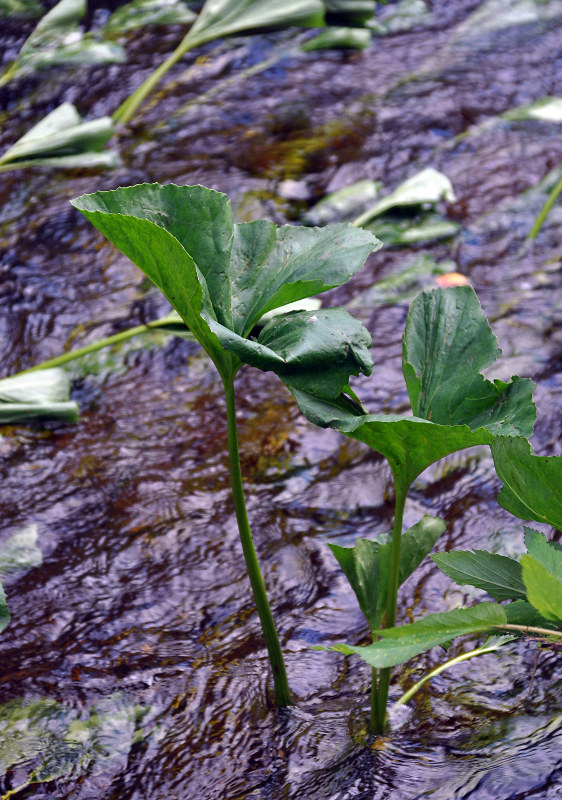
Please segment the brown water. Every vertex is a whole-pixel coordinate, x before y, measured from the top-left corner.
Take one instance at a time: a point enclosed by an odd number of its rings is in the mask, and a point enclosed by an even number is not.
[[[374,453],[332,431],[316,430],[305,422],[277,378],[248,369],[238,379],[241,450],[251,524],[286,656],[295,706],[274,711],[265,652],[245,573],[229,491],[224,410],[218,377],[196,346],[181,339],[141,340],[69,368],[82,413],[79,424],[4,427],[0,441],[1,541],[34,522],[44,563],[8,577],[5,584],[13,620],[1,637],[0,702],[28,709],[9,743],[21,753],[0,783],[0,793],[24,783],[44,756],[43,779],[16,797],[88,800],[266,800],[553,799],[562,795],[560,657],[522,641],[438,676],[393,721],[393,737],[371,741],[365,735],[370,671],[359,661],[311,649],[315,643],[366,642],[367,627],[326,543],[351,544],[357,535],[373,537],[391,526],[392,492],[388,469]],[[172,73],[177,80],[117,142],[125,165],[111,172],[22,171],[4,175],[1,185],[0,337],[3,375],[166,312],[166,305],[128,261],[112,249],[69,205],[69,199],[85,191],[150,180],[205,184],[230,194],[240,220],[266,215],[278,222],[297,221],[312,200],[361,178],[381,180],[391,188],[424,166],[432,165],[452,178],[458,200],[446,213],[463,227],[456,239],[412,248],[439,259],[452,258],[475,286],[505,354],[493,376],[527,375],[538,381],[535,450],[561,455],[561,205],[554,209],[534,245],[524,243],[546,191],[520,196],[562,162],[560,124],[541,122],[502,123],[458,142],[454,136],[516,105],[562,92],[561,3],[528,3],[526,23],[503,25],[505,7],[522,8],[523,2],[498,3],[497,28],[468,33],[466,24],[479,2],[433,0],[430,19],[412,30],[380,39],[364,53],[287,56],[262,74],[224,88],[211,103],[173,114],[183,103],[293,43],[292,34],[267,35],[208,45],[206,62],[188,58]],[[512,554],[522,551],[522,525],[496,505],[498,483],[488,451],[485,447],[453,456],[424,473],[415,485],[405,513],[408,526],[425,513],[441,515],[449,527],[438,547],[490,547]],[[53,71],[1,90],[8,117],[1,136],[3,148],[63,99],[75,102],[84,115],[109,114],[180,36],[179,28],[139,35],[128,43],[129,64],[118,67]],[[370,410],[402,411],[407,401],[400,365],[401,337],[409,301],[403,296],[395,302],[360,303],[355,309],[373,332],[375,371],[356,387]],[[428,562],[403,586],[398,619],[452,607],[477,595],[456,588]],[[330,304],[347,302],[379,278],[403,267],[412,251],[382,250],[348,286],[330,295]],[[394,672],[391,700],[444,656],[436,649]],[[9,56],[33,25],[12,22],[5,30]],[[278,196],[282,180],[296,180],[310,201],[290,201]]]

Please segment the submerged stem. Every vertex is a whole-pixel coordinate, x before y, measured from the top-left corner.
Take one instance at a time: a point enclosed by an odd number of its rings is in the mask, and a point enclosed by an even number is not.
[[[396,612],[399,583],[401,538],[405,503],[407,492],[396,483],[395,516],[393,528],[390,561],[390,568],[385,618],[383,627],[388,628],[394,627]],[[382,734],[385,728],[386,712],[390,683],[390,668],[382,668],[378,678],[378,687],[375,683],[371,689],[376,695],[376,701],[372,705],[371,728],[373,733]]]
[[[286,706],[291,704],[289,687],[279,639],[269,604],[254,545],[247,515],[240,464],[236,418],[235,396],[232,378],[223,378],[226,398],[228,442],[232,491],[241,541],[248,574],[262,627],[273,675],[277,706]]]

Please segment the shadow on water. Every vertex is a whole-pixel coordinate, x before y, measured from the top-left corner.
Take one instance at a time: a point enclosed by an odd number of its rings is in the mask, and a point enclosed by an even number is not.
[[[245,574],[229,491],[226,436],[218,379],[195,344],[163,337],[135,341],[69,368],[82,413],[79,424],[4,427],[0,437],[2,542],[27,526],[35,526],[40,557],[5,579],[13,620],[1,637],[0,794],[35,780],[18,798],[261,800],[554,799],[561,792],[560,658],[521,642],[445,673],[426,686],[394,721],[392,737],[371,742],[365,735],[369,677],[366,665],[310,647],[367,636],[358,608],[326,545],[386,531],[391,524],[391,483],[382,460],[334,432],[311,429],[275,378],[246,369],[239,376],[241,456],[256,544],[280,630],[297,704],[281,713],[273,709],[265,653]],[[2,375],[164,313],[168,309],[131,264],[100,239],[67,202],[80,193],[148,180],[201,183],[230,194],[239,220],[261,217],[298,222],[310,204],[327,193],[367,177],[392,188],[417,170],[432,165],[453,180],[457,201],[444,212],[462,227],[456,238],[377,253],[349,285],[331,294],[327,303],[347,302],[421,252],[454,263],[474,284],[505,353],[500,368],[539,380],[535,450],[561,454],[560,211],[556,207],[533,245],[524,242],[547,192],[532,188],[562,161],[560,125],[537,120],[479,125],[517,105],[561,92],[560,23],[555,3],[527,3],[527,17],[515,19],[522,2],[433,1],[419,26],[379,39],[365,52],[282,55],[293,44],[291,32],[215,43],[175,68],[172,88],[161,92],[118,142],[125,165],[108,173],[27,170],[1,177],[0,327]],[[426,512],[445,517],[448,527],[439,548],[489,546],[514,555],[522,550],[522,527],[496,504],[498,485],[488,451],[483,447],[452,456],[419,477],[405,512],[408,526]],[[54,105],[68,99],[93,116],[110,113],[182,34],[172,26],[130,38],[126,65],[74,71],[54,70],[1,90],[8,115],[1,142],[4,148]],[[400,411],[408,403],[399,362],[408,291],[355,305],[374,337],[375,371],[358,389],[371,410]],[[399,620],[473,599],[427,564],[402,587]],[[229,84],[206,105],[177,108],[279,49],[280,60],[260,75]],[[436,649],[395,672],[391,700],[444,657]],[[12,52],[31,28],[12,20],[5,36]]]

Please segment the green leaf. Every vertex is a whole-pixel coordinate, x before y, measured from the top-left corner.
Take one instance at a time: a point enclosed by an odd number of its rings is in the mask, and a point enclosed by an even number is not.
[[[534,558],[558,580],[562,580],[562,547],[559,543],[547,540],[544,534],[529,528],[525,527],[525,544],[529,554]]]
[[[528,601],[521,600],[517,600],[503,606],[506,612],[507,618],[507,622],[514,625],[546,628],[551,627],[555,628],[552,622],[548,620],[537,611]]]
[[[333,544],[329,545],[357,597],[359,605],[369,624],[371,630],[374,634],[380,626],[385,611],[390,565],[391,541],[383,543],[375,540],[357,539],[353,548],[346,548]],[[425,516],[403,534],[401,544],[399,581],[400,585],[411,575],[430,551],[439,537],[445,530],[445,524],[441,519]]]
[[[360,208],[377,197],[382,187],[382,183],[369,180],[362,180],[327,195],[306,212],[304,218],[307,224],[316,225],[324,225],[336,221],[351,220]]]
[[[386,197],[382,199],[356,219],[354,224],[361,227],[375,218],[396,207],[425,206],[433,206],[443,199],[454,203],[455,197],[451,182],[445,175],[432,168],[426,168],[405,181]]]
[[[458,584],[474,586],[485,591],[493,598],[499,601],[526,598],[526,591],[521,574],[521,565],[513,559],[501,555],[490,553],[484,550],[474,551],[455,551],[448,553],[439,553],[432,555],[432,559],[442,571]]]
[[[117,44],[97,41],[84,35],[78,24],[86,12],[86,0],[61,0],[48,13],[44,15],[23,45],[17,58],[0,78],[0,85],[7,83],[15,77],[25,75],[36,70],[53,65],[69,63],[122,63],[126,60],[124,50]]]
[[[414,415],[437,423],[451,425],[466,424],[473,430],[483,426],[496,435],[531,435],[536,413],[531,397],[534,384],[528,379],[514,379],[507,384],[500,381],[490,382],[479,372],[493,363],[501,352],[473,289],[467,285],[452,289],[422,292],[411,305],[403,341],[403,370]]]
[[[78,417],[78,406],[76,402],[69,400],[70,392],[70,384],[69,379],[63,369],[54,368],[15,376],[0,380],[0,424],[23,422],[39,418],[57,418],[66,421],[76,421]]]
[[[532,399],[533,381],[514,377],[510,383],[486,381],[478,371],[484,364],[489,364],[498,353],[495,340],[472,289],[465,286],[423,292],[415,298],[411,306],[404,338],[403,365],[414,417],[365,414],[345,397],[325,399],[308,396],[298,389],[293,392],[301,410],[310,421],[323,427],[332,427],[380,452],[389,462],[395,480],[402,493],[406,492],[414,479],[426,468],[446,455],[474,445],[492,444],[497,435],[513,431],[530,435],[536,412]]]
[[[282,314],[266,325],[257,341],[246,338],[265,313],[341,284],[360,268],[370,251],[381,246],[375,238],[346,224],[317,229],[284,226],[278,229],[267,219],[235,226],[227,196],[203,187],[182,187],[151,184],[82,196],[72,203],[157,284],[223,374],[230,374],[243,361],[263,369],[274,369],[287,381],[297,380],[297,374],[323,370],[326,390],[336,394],[348,381],[349,375],[371,369],[371,361],[366,349],[370,341],[367,332],[345,312],[299,312],[284,319]],[[330,348],[319,349],[316,362],[312,351],[329,338]],[[323,392],[313,374],[310,385]],[[300,333],[291,336],[290,324]]]
[[[318,35],[306,41],[301,48],[304,52],[309,52],[326,49],[344,49],[363,50],[370,46],[372,39],[372,35],[369,30],[362,28],[346,28],[342,27],[334,28],[327,28]]]
[[[154,25],[191,24],[196,18],[196,14],[186,6],[182,0],[134,0],[118,8],[111,15],[104,28],[105,33],[111,35],[121,35],[137,28]]]
[[[218,38],[262,28],[282,28],[292,26],[321,27],[324,23],[324,12],[323,3],[319,0],[286,0],[282,4],[276,0],[207,0],[188,35],[189,39],[196,40],[198,44]]]
[[[547,456],[543,457],[536,456],[526,439],[519,437],[499,438],[492,448],[492,453],[497,474],[504,485],[498,496],[499,504],[514,515],[525,520],[530,519],[548,524],[562,531],[562,494],[560,490],[562,483],[562,457]]]
[[[524,555],[521,559],[522,572],[529,602],[547,619],[558,623],[562,623],[562,581],[553,575],[540,563],[530,555]]]
[[[0,584],[0,632],[7,626],[11,619],[6,599],[6,596],[1,583]]]
[[[424,651],[445,643],[459,636],[484,633],[506,623],[506,614],[503,607],[492,603],[483,603],[472,608],[460,608],[452,611],[429,615],[414,623],[377,632],[384,638],[366,647],[339,645],[328,648],[348,655],[357,653],[366,663],[375,668],[387,668],[404,662]]]
[[[0,165],[27,166],[35,165],[68,168],[101,166],[105,167],[118,165],[119,159],[115,152],[101,152],[106,142],[113,134],[114,130],[111,118],[105,117],[83,123],[76,108],[71,103],[63,103],[34,126],[0,157]]]
[[[43,6],[36,0],[0,0],[0,17],[20,17],[35,18],[40,16],[43,12]]]

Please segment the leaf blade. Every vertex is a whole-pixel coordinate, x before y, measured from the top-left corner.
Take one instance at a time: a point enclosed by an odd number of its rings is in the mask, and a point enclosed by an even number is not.
[[[520,563],[511,558],[483,550],[473,551],[454,551],[447,553],[438,553],[433,555],[432,559],[443,572],[460,585],[470,585],[485,591],[496,600],[526,599],[526,590],[522,579]]]

